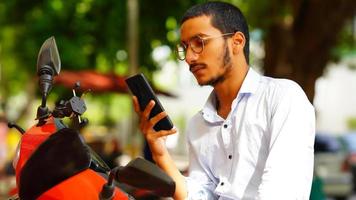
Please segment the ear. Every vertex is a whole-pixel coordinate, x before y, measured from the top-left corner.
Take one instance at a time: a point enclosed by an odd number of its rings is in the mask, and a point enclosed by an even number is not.
[[[240,54],[238,53],[243,52],[243,49],[245,45],[245,37],[243,33],[239,31],[237,32],[232,36],[233,48],[233,53],[236,54]]]

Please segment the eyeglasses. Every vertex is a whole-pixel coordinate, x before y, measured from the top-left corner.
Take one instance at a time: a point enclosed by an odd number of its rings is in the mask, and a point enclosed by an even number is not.
[[[214,36],[202,37],[198,35],[191,38],[188,42],[188,44],[181,43],[176,46],[176,54],[179,60],[185,60],[188,47],[190,47],[194,53],[199,54],[204,50],[205,42],[211,39],[213,39],[230,35],[232,35],[235,33],[226,33],[216,36]]]

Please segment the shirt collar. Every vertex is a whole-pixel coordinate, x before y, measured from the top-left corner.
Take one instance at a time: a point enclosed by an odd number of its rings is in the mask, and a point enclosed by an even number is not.
[[[212,91],[207,100],[201,112],[202,115],[205,120],[211,123],[222,121],[224,120],[219,116],[218,115],[216,109],[216,95],[214,91]]]
[[[255,70],[250,67],[246,76],[244,80],[240,89],[239,94],[251,93],[251,94],[255,93],[258,87],[261,76],[261,75],[256,72]]]
[[[259,74],[254,70],[250,67],[244,80],[241,87],[239,92],[236,98],[234,99],[233,106],[234,108],[236,105],[237,99],[244,94],[251,94],[255,93],[258,87],[261,76],[260,74]],[[216,95],[214,91],[214,89],[209,96],[201,112],[202,116],[203,115],[204,119],[211,123],[215,122],[219,122],[224,121],[222,120],[224,119],[217,115],[217,112],[215,107],[216,103]]]

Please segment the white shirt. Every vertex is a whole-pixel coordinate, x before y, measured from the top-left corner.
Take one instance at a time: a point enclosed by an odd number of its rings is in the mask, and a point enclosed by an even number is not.
[[[265,200],[309,200],[313,172],[315,125],[315,115],[313,106],[311,105],[302,89],[295,82],[284,79],[274,79],[260,75],[250,68],[239,92],[232,104],[230,113],[225,120],[218,115],[215,106],[216,97],[213,90],[203,109],[192,118],[187,129],[187,137],[189,149],[189,175],[186,179],[188,191],[188,199],[225,199],[248,200],[252,199]]]

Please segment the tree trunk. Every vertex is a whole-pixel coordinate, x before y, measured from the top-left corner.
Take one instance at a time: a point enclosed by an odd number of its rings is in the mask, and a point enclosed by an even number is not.
[[[138,53],[138,36],[139,30],[138,32],[139,25],[138,27],[139,21],[139,4],[138,0],[127,0],[128,18],[128,44],[129,66],[129,74],[132,75],[137,73],[139,64],[138,61],[139,56]],[[136,149],[142,149],[138,147],[139,145],[135,139],[137,137],[138,129],[138,119],[134,111],[132,105],[131,114],[131,125],[129,133],[132,136],[128,137],[125,137],[130,141],[126,141],[127,143],[131,148],[129,153],[131,157],[133,157],[137,156],[137,152]]]
[[[331,50],[336,44],[341,31],[346,21],[354,16],[356,9],[356,0],[342,0],[338,1],[334,0],[304,0],[298,1],[296,0],[292,3],[294,12],[293,21],[289,23],[276,23],[270,26],[266,35],[265,44],[266,55],[264,62],[265,75],[275,77],[281,77],[291,79],[297,82],[304,90],[310,101],[313,102],[316,79],[321,76],[331,55]]]

